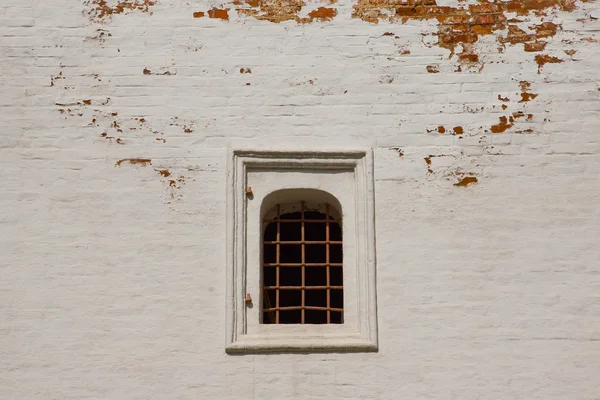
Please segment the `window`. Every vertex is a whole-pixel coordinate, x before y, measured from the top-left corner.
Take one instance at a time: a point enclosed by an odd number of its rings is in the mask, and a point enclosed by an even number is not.
[[[374,212],[372,162],[371,150],[327,151],[299,151],[231,150],[229,158],[227,192],[227,320],[226,351],[230,353],[248,353],[278,351],[373,351],[378,349],[377,338]]]
[[[304,201],[290,204],[277,204],[263,221],[263,279],[262,324],[343,324],[343,246],[340,214],[329,203],[311,206]]]

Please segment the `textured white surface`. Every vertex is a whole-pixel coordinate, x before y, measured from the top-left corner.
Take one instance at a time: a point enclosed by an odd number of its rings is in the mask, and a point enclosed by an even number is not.
[[[182,399],[493,399],[596,400],[600,398],[600,218],[599,69],[600,57],[598,3],[577,4],[576,11],[550,15],[563,29],[548,40],[547,52],[565,61],[538,69],[533,56],[517,44],[497,53],[497,35],[482,36],[477,44],[484,69],[456,72],[456,61],[446,49],[426,46],[435,39],[435,21],[371,24],[351,18],[352,4],[343,3],[334,21],[301,25],[291,22],[275,24],[231,14],[230,21],[192,17],[193,12],[221,5],[202,2],[161,1],[151,11],[117,15],[103,25],[90,22],[78,1],[4,0],[0,6],[0,138],[0,213],[0,396],[1,400]],[[259,141],[290,145],[373,146],[375,170],[379,352],[367,354],[301,354],[233,356],[225,354],[225,191],[227,147]],[[519,111],[532,114],[501,134],[486,133],[500,116]],[[530,82],[535,99],[521,104],[520,80]],[[479,181],[466,187],[454,186],[466,173]],[[114,163],[125,158],[149,158],[149,163]],[[524,27],[541,19],[531,15],[522,17]],[[450,132],[456,125],[465,129],[461,139]],[[438,65],[440,73],[427,73],[427,65]],[[445,125],[445,135],[434,130]]]

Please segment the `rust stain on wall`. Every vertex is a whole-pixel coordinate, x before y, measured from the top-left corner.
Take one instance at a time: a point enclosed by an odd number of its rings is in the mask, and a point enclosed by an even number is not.
[[[426,68],[427,72],[430,73],[439,73],[439,66],[437,65],[428,65]]]
[[[149,163],[151,166],[151,159],[145,158],[125,158],[127,159],[122,159],[117,161],[114,166],[121,166],[122,163],[127,163],[135,165],[138,164],[144,167],[148,165]]]
[[[194,18],[200,18],[204,17],[205,13],[200,11],[201,12],[194,12],[193,14]]]

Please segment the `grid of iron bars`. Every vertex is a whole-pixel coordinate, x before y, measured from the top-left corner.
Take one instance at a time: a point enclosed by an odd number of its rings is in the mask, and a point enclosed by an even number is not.
[[[275,219],[264,220],[265,227],[263,241],[263,324],[343,324],[343,262],[341,221],[331,217],[331,205],[325,204],[325,213],[306,209],[305,202],[301,202],[299,212],[281,214],[281,205],[276,205],[277,215]]]

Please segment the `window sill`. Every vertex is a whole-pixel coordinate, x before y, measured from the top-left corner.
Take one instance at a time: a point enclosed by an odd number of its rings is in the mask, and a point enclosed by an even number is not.
[[[228,345],[226,348],[227,353],[247,353],[270,352],[288,352],[292,351],[303,352],[330,352],[334,351],[345,352],[373,352],[377,351],[378,347],[377,343],[366,338],[357,333],[356,334],[330,333],[322,333],[320,334],[253,334],[243,335],[236,341]]]

